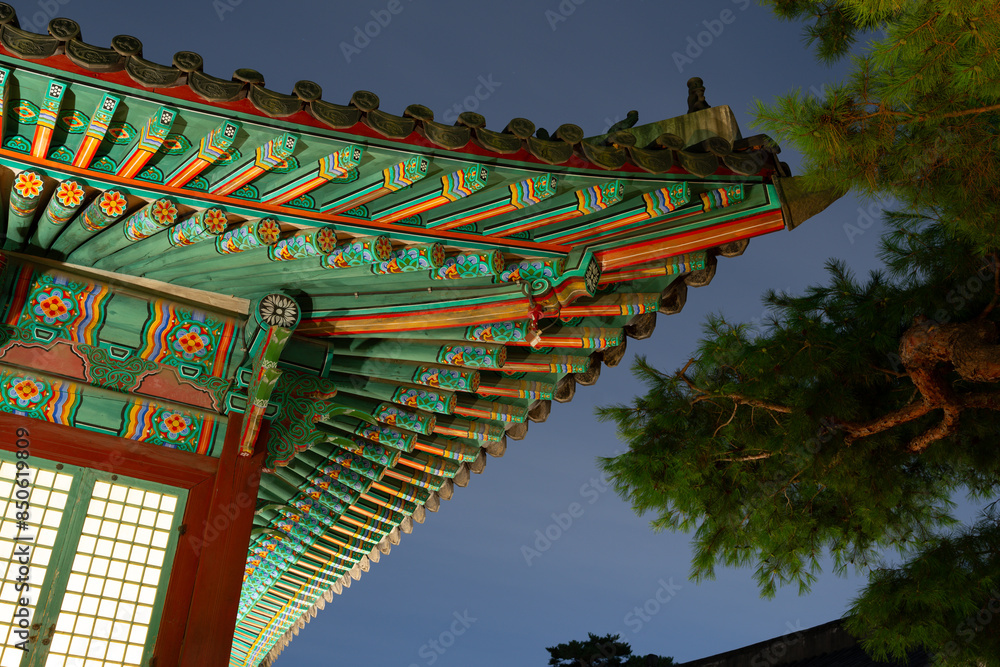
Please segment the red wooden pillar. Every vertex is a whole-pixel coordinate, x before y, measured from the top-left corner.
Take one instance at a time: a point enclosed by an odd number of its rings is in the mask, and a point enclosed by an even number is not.
[[[185,667],[228,664],[233,638],[262,465],[266,453],[260,443],[266,442],[266,429],[261,429],[257,450],[249,457],[239,455],[239,443],[244,415],[230,414],[222,453],[203,524],[189,526],[189,531],[202,537],[200,541],[191,539],[187,548],[197,552],[197,571],[194,576],[190,608],[178,661],[165,660],[163,664],[175,664]]]

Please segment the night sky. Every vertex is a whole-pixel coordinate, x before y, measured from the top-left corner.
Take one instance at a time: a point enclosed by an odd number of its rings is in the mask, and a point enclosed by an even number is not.
[[[594,406],[628,399],[639,390],[628,369],[635,353],[645,354],[662,369],[672,370],[686,362],[708,313],[719,312],[736,322],[763,318],[760,296],[767,288],[798,290],[822,279],[825,260],[839,256],[861,274],[876,266],[877,225],[853,235],[878,214],[878,206],[847,197],[798,229],[754,239],[744,257],[720,260],[718,274],[710,286],[691,290],[683,313],[659,318],[653,338],[628,342],[628,355],[618,368],[605,368],[596,387],[579,387],[572,404],[555,404],[547,424],[531,424],[526,440],[509,442],[508,451],[445,503],[314,619],[277,660],[277,665],[476,666],[546,665],[548,646],[594,634],[619,633],[637,654],[658,653],[684,662],[839,618],[864,580],[824,574],[807,597],[787,588],[772,600],[760,600],[750,570],[720,570],[717,580],[696,584],[688,580],[690,549],[686,534],[654,533],[602,480],[594,459],[621,451],[612,426],[595,421]],[[346,104],[355,90],[370,90],[381,97],[381,109],[398,114],[411,102],[429,106],[441,122],[452,122],[459,110],[483,113],[490,129],[501,130],[513,117],[525,117],[552,131],[561,123],[575,123],[594,136],[635,108],[641,124],[686,113],[687,78],[702,77],[710,105],[731,105],[745,136],[758,133],[748,113],[754,99],[768,100],[794,89],[818,91],[845,71],[819,65],[803,42],[800,25],[780,22],[752,0],[646,1],[557,0],[480,3],[421,0],[368,0],[353,2],[234,0],[176,0],[169,2],[46,0],[13,3],[24,27],[38,31],[54,10],[81,23],[84,41],[106,47],[121,32],[141,39],[146,59],[169,64],[175,51],[192,50],[204,56],[206,73],[228,79],[235,68],[257,68],[273,90],[287,93],[300,78],[320,83],[327,101]],[[789,148],[781,156],[797,174],[799,157]]]

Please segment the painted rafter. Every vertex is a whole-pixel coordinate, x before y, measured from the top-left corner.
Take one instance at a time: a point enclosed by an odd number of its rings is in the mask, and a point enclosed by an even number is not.
[[[481,191],[486,187],[490,170],[483,164],[474,164],[441,177],[441,189],[437,192],[430,192],[404,200],[372,215],[372,221],[387,223],[398,221],[427,212],[454,202]]]
[[[241,127],[240,123],[228,120],[223,120],[220,126],[212,131],[200,141],[199,147],[190,155],[165,178],[165,185],[169,187],[182,187],[190,182],[206,169],[221,159],[233,144]]]
[[[364,150],[363,145],[351,144],[319,160],[317,166],[304,175],[296,176],[287,183],[272,189],[263,195],[261,201],[268,204],[277,205],[283,204],[304,195],[333,180],[343,177],[349,172],[359,167]]]
[[[408,187],[421,180],[427,175],[430,163],[429,157],[415,155],[407,158],[398,163],[383,170],[377,179],[351,189],[351,191],[324,203],[318,208],[321,212],[333,214],[353,209],[392,193]]]
[[[35,158],[46,158],[48,153],[61,105],[69,84],[59,79],[50,79],[44,97],[39,105],[38,118],[36,122],[34,135],[32,140],[30,155]]]
[[[524,179],[508,186],[510,197],[501,197],[467,210],[429,220],[426,224],[427,228],[446,230],[478,223],[483,220],[518,211],[543,201],[556,194],[557,177],[549,172],[541,175]]]
[[[689,202],[689,191],[687,182],[681,182],[643,193],[640,206],[596,220],[586,221],[568,228],[550,232],[544,230],[535,235],[539,242],[555,243],[565,245],[583,242],[591,238],[602,236],[627,225],[668,215]]]
[[[49,248],[55,238],[62,229],[76,214],[82,205],[86,193],[82,185],[77,180],[67,179],[58,184],[43,213],[39,220],[35,231],[30,241],[31,245],[44,249]]]
[[[211,207],[196,212],[166,229],[163,233],[158,233],[139,241],[107,258],[106,269],[119,271],[126,267],[130,267],[151,257],[158,257],[173,250],[211,239],[224,233],[228,225],[227,215],[221,208]]]
[[[126,178],[132,178],[139,174],[161,146],[166,138],[178,114],[176,109],[162,105],[156,113],[145,121],[135,142],[129,150],[116,171],[116,175]]]
[[[618,203],[622,200],[624,184],[617,180],[598,185],[594,185],[574,191],[566,196],[571,201],[534,215],[515,219],[487,227],[484,231],[486,235],[505,237],[548,225],[592,214],[605,209]]]
[[[120,96],[105,94],[92,115],[83,139],[74,156],[72,163],[73,167],[85,168],[89,167],[95,153],[106,135],[108,127],[121,100]]]
[[[216,195],[227,195],[241,188],[255,179],[278,166],[293,155],[299,137],[296,133],[285,132],[269,141],[256,149],[254,159],[239,166],[231,172],[209,186],[209,192]]]
[[[6,126],[7,124],[6,117],[8,110],[8,105],[7,103],[10,90],[11,72],[9,68],[0,67],[0,141],[6,140]]]

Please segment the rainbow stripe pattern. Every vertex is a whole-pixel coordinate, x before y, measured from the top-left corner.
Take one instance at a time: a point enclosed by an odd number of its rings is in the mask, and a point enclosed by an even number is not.
[[[223,157],[232,145],[241,127],[239,123],[225,119],[218,129],[213,130],[201,140],[198,150],[175,169],[165,180],[165,185],[172,187],[181,187],[187,184],[207,168]]]
[[[606,209],[622,200],[624,184],[617,180],[580,189],[572,193],[572,202],[536,215],[496,225],[486,229],[484,233],[489,235],[505,237],[547,225],[558,223],[587,215]]]
[[[390,193],[410,186],[425,177],[428,171],[430,162],[428,158],[423,156],[412,156],[383,170],[380,179],[359,188],[334,200],[323,204],[320,208],[321,212],[336,213],[355,208]]]
[[[317,188],[334,179],[342,177],[359,166],[364,149],[361,145],[351,144],[321,159],[314,170],[309,173],[267,193],[261,198],[264,203],[279,205],[292,200]]]
[[[146,164],[160,147],[168,135],[178,113],[176,109],[164,106],[159,108],[155,115],[149,118],[141,129],[135,143],[123,159],[120,166],[115,174],[126,178],[131,178],[142,171]]]
[[[282,163],[293,154],[298,140],[298,135],[285,132],[256,149],[254,160],[242,165],[209,188],[209,192],[218,195],[226,195],[239,189],[259,176],[269,171]]]
[[[106,135],[108,127],[120,101],[120,97],[106,93],[98,105],[85,132],[84,137],[74,156],[72,165],[81,168],[89,167],[96,151]]]

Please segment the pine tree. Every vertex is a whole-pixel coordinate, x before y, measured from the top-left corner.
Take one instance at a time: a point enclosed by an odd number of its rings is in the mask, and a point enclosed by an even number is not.
[[[757,110],[765,129],[804,155],[807,179],[816,186],[894,201],[881,245],[885,269],[860,279],[838,261],[828,263],[829,280],[798,295],[771,292],[764,297],[772,317],[759,329],[711,317],[697,351],[682,370],[664,374],[639,357],[633,370],[648,390],[633,402],[599,409],[599,417],[615,422],[630,451],[602,462],[617,490],[639,514],[652,514],[654,528],[693,531],[693,578],[712,577],[716,565],[751,566],[764,596],[789,583],[807,592],[827,554],[840,574],[852,569],[871,574],[868,586],[854,603],[849,624],[876,658],[901,657],[922,646],[950,665],[1000,665],[1000,516],[990,508],[975,526],[961,526],[952,515],[952,497],[963,492],[980,501],[1000,498],[1000,256],[1000,130],[1000,3],[976,1],[770,0],[778,16],[809,21],[806,33],[824,61],[844,57],[863,39],[879,36],[856,61],[850,81],[827,89],[824,99],[793,94]],[[881,554],[896,549],[905,560],[901,568],[884,567]]]
[[[555,667],[668,667],[674,664],[671,658],[652,655],[643,657],[633,655],[629,643],[620,641],[619,634],[599,636],[589,632],[586,641],[575,640],[545,649],[550,653],[549,665]]]
[[[827,88],[822,99],[797,92],[778,99],[774,104],[757,103],[758,123],[783,146],[796,147],[804,156],[805,176],[817,185],[879,198],[893,198],[910,211],[937,210],[953,232],[967,236],[980,246],[1000,247],[1000,234],[996,225],[1000,212],[1000,2],[986,0],[768,0],[778,15],[790,19],[813,19],[806,32],[821,59],[831,61],[847,56],[860,38],[883,34],[855,58],[850,80]]]

